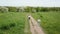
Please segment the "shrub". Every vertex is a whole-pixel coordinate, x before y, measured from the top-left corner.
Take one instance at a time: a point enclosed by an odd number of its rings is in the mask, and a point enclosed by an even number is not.
[[[17,8],[15,7],[8,7],[10,13],[11,12],[17,12]]]
[[[2,25],[0,28],[2,30],[9,30],[10,28],[15,26],[15,23],[12,23],[8,25]]]
[[[14,23],[12,23],[8,25],[11,27],[13,27],[17,24]]]
[[[7,25],[2,25],[0,28],[2,30],[7,30],[11,28]]]
[[[0,7],[0,12],[5,13],[3,12],[8,12],[8,8],[4,7]]]
[[[41,11],[45,12],[49,10],[46,8],[41,8],[40,11]]]

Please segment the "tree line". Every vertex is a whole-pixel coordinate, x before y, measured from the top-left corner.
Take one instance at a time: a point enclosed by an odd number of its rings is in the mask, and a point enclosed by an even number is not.
[[[0,6],[0,12],[44,12],[55,11],[60,11],[60,7],[28,7],[30,6],[24,7],[12,7],[4,6]]]

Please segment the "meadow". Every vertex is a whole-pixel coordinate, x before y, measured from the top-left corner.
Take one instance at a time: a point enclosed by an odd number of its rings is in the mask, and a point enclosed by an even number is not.
[[[60,34],[60,8],[58,7],[54,8],[56,7],[50,7],[52,8],[46,7],[47,8],[39,7],[25,7],[23,11],[21,8],[13,7],[7,7],[8,9],[1,7],[0,12],[0,34],[31,34],[29,24],[28,17],[26,17],[30,14],[33,16],[31,17],[35,17],[33,18],[37,21],[39,18],[41,21],[40,25],[45,33],[46,34]],[[7,10],[8,10],[8,11],[7,12]]]
[[[32,15],[36,20],[40,19],[41,21],[40,25],[45,33],[48,34],[60,34],[60,12],[56,12],[50,11],[52,12],[42,12],[32,13]]]
[[[9,12],[7,13],[0,13],[0,34],[29,34],[29,29],[28,25],[27,16],[26,18],[27,13],[20,12],[22,13],[18,12]],[[27,32],[23,32],[26,30],[27,30]],[[25,27],[26,25],[26,29]]]

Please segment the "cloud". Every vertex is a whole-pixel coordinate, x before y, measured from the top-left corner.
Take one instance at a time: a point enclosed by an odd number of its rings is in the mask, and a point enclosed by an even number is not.
[[[60,7],[60,0],[0,0],[0,6],[37,6],[50,7],[54,7],[52,6]]]

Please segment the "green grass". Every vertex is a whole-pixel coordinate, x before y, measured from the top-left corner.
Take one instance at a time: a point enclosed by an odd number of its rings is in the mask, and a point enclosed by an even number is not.
[[[38,18],[41,19],[41,26],[46,34],[60,34],[60,12],[40,12],[36,13],[32,13],[32,15],[37,21]]]
[[[14,27],[10,27],[10,29],[5,29],[7,30],[0,29],[0,34],[24,34],[25,32],[24,33],[25,27],[25,23],[27,23],[29,22],[25,20],[27,20],[26,14],[27,16],[27,13],[24,13],[20,12],[22,13],[18,12],[14,13],[16,12],[10,12],[8,13],[0,13],[0,28],[4,26],[9,27],[9,26],[11,23],[15,23],[15,26]],[[28,30],[28,29],[27,28],[27,30]],[[29,31],[28,32],[29,34]]]
[[[31,34],[29,25],[28,21],[27,16],[28,13],[23,12],[25,13],[22,12],[21,13],[19,12],[10,12],[8,13],[0,13],[0,29],[0,34]],[[37,20],[38,18],[41,19],[41,26],[46,34],[60,34],[60,12],[39,12],[35,13],[31,13],[33,17]],[[10,29],[4,29],[6,30],[2,29],[1,28],[2,27],[8,27]],[[11,27],[10,28],[10,24],[15,24],[15,26]]]
[[[31,34],[30,29],[30,27],[28,19],[28,15],[30,13],[26,13],[27,15],[25,18],[26,19],[25,22],[25,28],[24,32],[26,33],[23,34]]]

